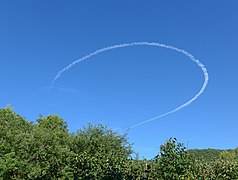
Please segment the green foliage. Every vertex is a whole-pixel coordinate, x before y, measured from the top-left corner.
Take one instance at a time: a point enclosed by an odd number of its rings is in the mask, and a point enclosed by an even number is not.
[[[84,179],[123,179],[124,175],[125,168],[128,158],[132,152],[131,149],[131,145],[128,143],[125,135],[119,135],[111,130],[108,130],[104,125],[98,125],[94,126],[89,123],[89,126],[77,132],[73,139],[73,145],[72,147],[75,154],[73,161],[74,167],[75,176],[79,178],[80,177]]]
[[[238,149],[232,150],[215,150],[211,149],[203,150],[186,150],[182,143],[179,143],[175,138],[167,140],[160,148],[159,154],[151,160],[140,160],[137,155],[137,159],[132,159],[132,146],[128,141],[126,135],[121,135],[102,125],[89,125],[80,130],[75,133],[68,133],[66,121],[55,115],[51,115],[44,117],[40,117],[35,124],[27,121],[22,117],[15,113],[9,105],[8,107],[0,110],[0,179],[34,179],[38,180],[61,179],[72,179],[77,180],[81,179],[130,180],[156,180],[166,179],[173,180],[177,179],[220,180],[227,179],[229,180],[238,179]]]
[[[192,169],[194,179],[208,179],[210,180],[217,179],[221,180],[226,179],[238,179],[238,166],[237,149],[233,150],[222,150],[210,149],[207,149],[203,150],[189,150],[190,155],[193,160],[193,171]]]
[[[27,156],[28,161],[34,168],[28,173],[28,177],[31,179],[39,178],[44,179],[57,179],[61,178],[65,176],[64,172],[67,171],[68,158],[71,154],[69,145],[70,137],[68,132],[66,123],[62,119],[55,115],[53,116],[48,116],[37,120],[37,124],[33,126],[31,139],[28,148],[28,152]]]
[[[66,122],[58,116],[54,115],[39,118],[36,124],[29,123],[23,118],[15,113],[10,107],[0,110],[0,178],[7,179],[81,179],[122,179],[125,177],[126,165],[128,158],[132,152],[131,147],[126,138],[126,135],[119,135],[111,130],[102,125],[89,125],[75,134],[70,134],[68,131]]]
[[[139,160],[138,158],[134,160],[129,160],[127,171],[128,169],[127,175],[128,173],[127,179],[143,180],[148,179],[177,179],[188,179],[193,176],[192,175],[190,171],[192,168],[192,164],[191,159],[187,153],[183,144],[177,142],[177,141],[174,137],[174,139],[171,138],[163,145],[160,146],[160,153],[153,159],[149,161],[145,159],[143,160]]]
[[[0,165],[0,177],[3,177],[5,179],[19,179],[25,175],[25,171],[27,166],[27,161],[25,157],[28,151],[27,148],[28,142],[31,136],[32,127],[32,123],[27,122],[25,119],[15,113],[12,108],[8,107],[4,109],[0,109]]]
[[[220,153],[221,153],[221,150],[216,149],[212,149],[210,148],[208,149],[197,149],[187,150],[188,153],[195,158],[199,160],[204,160],[208,162],[214,160],[218,158]]]
[[[193,175],[194,179],[201,179],[218,180],[222,180],[227,179],[231,180],[238,179],[238,162],[236,161],[228,161],[220,159],[216,159],[216,160],[208,162],[206,161],[202,161],[194,160],[193,169]]]
[[[224,150],[220,152],[219,157],[220,158],[224,160],[230,161],[237,160],[238,160],[238,148],[234,149],[236,150]]]
[[[191,162],[189,156],[186,151],[186,149],[183,145],[182,143],[178,143],[176,138],[170,138],[165,144],[160,146],[160,154],[156,156],[154,160],[158,165],[158,176],[162,179],[187,179],[190,175],[189,176],[189,171],[191,167]]]

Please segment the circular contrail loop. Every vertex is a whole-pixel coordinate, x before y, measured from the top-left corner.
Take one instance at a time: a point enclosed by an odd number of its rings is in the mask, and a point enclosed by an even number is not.
[[[163,114],[159,115],[143,121],[127,128],[127,130],[134,128],[158,119],[168,115],[176,112],[188,106],[200,96],[204,91],[207,86],[209,78],[208,72],[206,68],[198,59],[194,58],[194,56],[186,51],[170,45],[167,45],[156,42],[132,42],[130,43],[124,43],[106,47],[101,49],[95,50],[95,51],[84,56],[74,61],[59,71],[53,79],[51,83],[51,87],[53,88],[56,81],[56,80],[60,78],[64,72],[68,70],[73,66],[96,55],[104,52],[107,51],[115,49],[128,47],[135,46],[150,46],[159,47],[167,49],[170,49],[180,53],[186,56],[192,61],[202,70],[204,77],[204,81],[202,86],[196,95],[189,100],[183,104],[176,108]]]

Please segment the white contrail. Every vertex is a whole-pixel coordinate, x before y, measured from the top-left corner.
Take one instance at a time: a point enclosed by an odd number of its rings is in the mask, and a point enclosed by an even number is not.
[[[192,61],[197,64],[197,65],[203,72],[204,78],[204,82],[199,92],[191,99],[185,103],[178,107],[170,111],[155,117],[146,120],[132,126],[127,129],[128,130],[137,127],[146,123],[150,122],[168,115],[178,111],[184,108],[189,105],[199,97],[204,91],[208,83],[209,77],[206,67],[197,59],[194,58],[191,54],[184,50],[174,47],[170,45],[161,44],[156,42],[134,42],[130,43],[126,43],[110,46],[105,48],[99,49],[87,55],[82,57],[79,59],[74,61],[70,64],[58,72],[54,78],[51,83],[51,86],[54,87],[54,84],[57,79],[66,71],[76,64],[81,62],[92,57],[100,53],[114,49],[127,47],[136,46],[151,46],[160,47],[173,50],[183,54],[189,58]]]

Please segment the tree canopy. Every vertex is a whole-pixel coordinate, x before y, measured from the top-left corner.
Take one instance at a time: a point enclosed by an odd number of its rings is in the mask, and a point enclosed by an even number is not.
[[[35,179],[39,180],[56,179],[109,179],[117,180],[126,179],[133,180],[160,179],[238,179],[238,150],[214,150],[210,149],[206,150],[186,150],[183,144],[178,142],[176,138],[169,139],[164,144],[160,146],[160,151],[152,160],[133,158],[132,144],[129,142],[126,134],[121,135],[107,127],[100,124],[93,125],[89,124],[81,129],[74,133],[69,132],[66,121],[56,115],[40,116],[35,123],[30,122],[21,116],[15,113],[9,106],[0,110],[0,179]]]

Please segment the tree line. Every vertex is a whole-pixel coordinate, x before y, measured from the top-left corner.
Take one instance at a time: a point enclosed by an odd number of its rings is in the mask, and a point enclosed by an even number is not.
[[[90,124],[74,133],[69,133],[67,124],[63,119],[56,115],[40,116],[35,123],[30,122],[21,116],[14,112],[14,110],[9,106],[0,110],[0,179],[35,179],[39,180],[58,179],[70,179],[77,180],[81,179],[88,180],[94,179],[117,180],[145,180],[164,179],[168,180],[187,179],[211,179],[238,179],[238,149],[232,150],[187,150],[182,143],[178,142],[176,138],[171,138],[161,145],[158,154],[152,159],[148,160],[146,159],[132,158],[135,153],[132,149],[133,145],[129,142],[126,134],[122,135],[101,124],[94,125]]]

